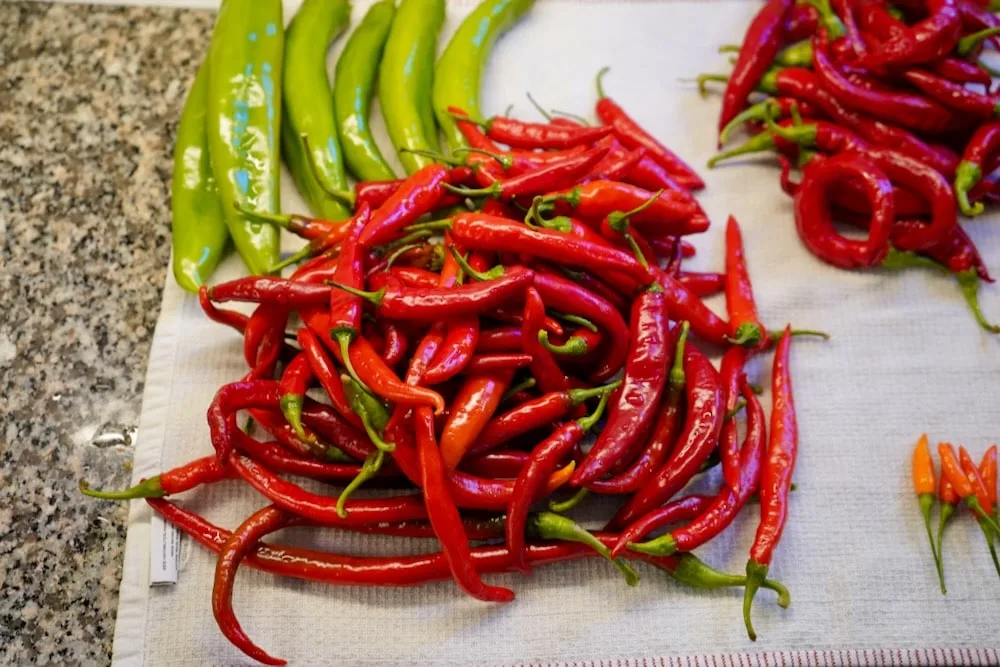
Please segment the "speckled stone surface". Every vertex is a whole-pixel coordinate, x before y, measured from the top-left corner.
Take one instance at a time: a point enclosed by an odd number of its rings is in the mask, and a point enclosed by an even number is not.
[[[213,16],[208,12],[0,2],[0,243],[0,655],[0,664],[107,664],[110,658],[126,529],[126,506],[81,498],[77,481],[83,477],[96,486],[121,487],[128,482],[146,364],[169,256],[169,185],[173,136],[184,95],[207,43]]]

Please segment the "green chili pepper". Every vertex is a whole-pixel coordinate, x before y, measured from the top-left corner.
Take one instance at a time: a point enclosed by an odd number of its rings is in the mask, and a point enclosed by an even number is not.
[[[205,122],[208,87],[208,69],[206,61],[200,68],[189,92],[179,124],[174,152],[174,168],[172,186],[172,203],[173,270],[176,282],[186,290],[196,292],[217,266],[223,255],[229,236],[215,178],[210,163]]]
[[[327,194],[327,190],[347,190],[347,183],[331,99],[331,92],[326,66],[326,54],[332,41],[346,29],[350,15],[350,3],[346,0],[305,0],[288,27],[285,46],[282,82],[284,94],[284,125],[281,139],[289,154],[287,161],[296,184],[314,214],[329,220],[340,220],[348,217],[349,212],[342,203]],[[303,136],[307,137],[308,143],[303,143]]]
[[[345,161],[350,172],[360,181],[397,179],[396,175],[383,157],[371,134],[368,116],[379,64],[395,14],[395,0],[382,0],[373,5],[353,32],[337,62],[333,86],[334,112]]]
[[[437,35],[444,21],[445,0],[403,0],[391,28],[382,59],[379,76],[379,94],[381,110],[391,139],[396,149],[423,150],[437,150],[437,130],[434,125],[430,94],[436,48]],[[402,151],[399,158],[409,174],[433,162],[429,157]]]
[[[390,452],[395,451],[395,444],[387,443],[383,440],[382,433],[389,420],[388,412],[381,401],[365,390],[363,386],[349,375],[341,374],[341,380],[344,387],[345,395],[352,410],[358,415],[367,434],[374,445],[380,450]]]
[[[461,24],[438,61],[434,73],[433,106],[438,122],[444,131],[447,142],[452,149],[465,145],[465,139],[448,110],[449,105],[460,108],[474,118],[482,118],[479,105],[480,80],[496,38],[507,30],[534,4],[534,0],[484,0]]]
[[[212,165],[230,232],[237,249],[252,273],[263,274],[278,261],[280,236],[273,225],[250,221],[236,212],[236,205],[261,213],[276,213],[280,210],[279,189],[279,136],[281,108],[280,78],[283,54],[283,30],[281,0],[222,0],[208,54],[209,72],[207,130]]]

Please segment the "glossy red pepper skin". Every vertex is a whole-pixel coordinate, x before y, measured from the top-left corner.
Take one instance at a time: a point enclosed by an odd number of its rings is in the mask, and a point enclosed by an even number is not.
[[[439,349],[423,374],[424,382],[431,385],[446,381],[465,370],[472,359],[478,343],[480,329],[479,318],[476,314],[452,319],[447,323],[447,330]],[[483,271],[489,268],[489,257],[483,253],[473,253],[469,258],[469,264],[476,270]],[[451,245],[450,235],[446,234],[445,239],[446,244]],[[452,256],[449,261],[455,261]]]
[[[923,70],[912,69],[903,73],[903,77],[910,83],[929,97],[954,110],[984,119],[991,119],[996,118],[1000,109],[1000,101],[995,96],[980,93],[967,89],[964,85],[950,81],[942,77]]]
[[[457,242],[470,249],[489,250],[521,253],[597,271],[617,270],[628,275],[647,285],[652,279],[649,269],[643,266],[631,255],[616,249],[604,247],[568,236],[559,232],[530,227],[504,218],[464,212],[452,218],[451,232]]]
[[[811,37],[816,31],[819,23],[819,15],[815,8],[810,5],[796,4],[789,11],[783,25],[783,42],[792,43]]]
[[[747,99],[776,56],[782,45],[782,37],[785,22],[794,3],[792,0],[768,0],[753,19],[744,36],[734,69],[725,88],[718,127],[720,133],[737,114],[745,108]]]
[[[505,353],[481,355],[473,356],[463,371],[471,375],[511,371],[528,367],[532,362],[532,356],[527,354]]]
[[[708,360],[694,345],[688,344],[685,349],[684,367],[687,380],[686,385],[687,416],[684,428],[668,460],[656,473],[613,517],[608,526],[626,526],[645,513],[667,501],[682,488],[695,475],[718,441],[724,415],[719,375]]]
[[[296,431],[288,422],[286,417],[280,412],[257,408],[250,408],[248,411],[251,417],[258,426],[273,437],[289,451],[299,456],[323,460],[327,458],[328,445],[318,441],[315,434],[308,427],[304,427],[304,437],[300,437]],[[231,435],[236,438],[238,433],[230,428]]]
[[[386,364],[363,336],[357,336],[350,345],[349,352],[352,364],[360,380],[378,396],[397,403],[410,406],[427,405],[433,407],[435,412],[442,413],[445,408],[444,399],[435,391],[422,387],[410,386],[401,381]]]
[[[521,335],[521,328],[511,326],[481,331],[477,343],[476,352],[485,354],[496,353],[515,352],[522,350]]]
[[[631,211],[651,199],[655,193],[628,184],[614,181],[593,181],[568,190],[553,192],[545,198],[553,203],[554,212],[559,215],[575,215],[585,219],[600,220],[615,212]],[[708,226],[707,222],[695,217],[701,210],[689,195],[670,190],[662,193],[650,206],[629,218],[630,222],[643,230],[656,231],[656,235],[684,235],[704,232]]]
[[[643,444],[653,424],[666,382],[670,346],[668,306],[665,293],[658,287],[640,293],[633,304],[630,324],[629,353],[625,365],[623,384],[617,399],[613,402],[604,428],[588,454],[580,464],[571,481],[574,486],[584,486],[598,479],[617,465],[629,463]]]
[[[690,190],[698,190],[704,188],[704,182],[690,166],[645,130],[618,104],[612,99],[601,94],[595,107],[596,115],[605,126],[610,126],[616,139],[625,147],[631,150],[644,149],[649,158],[664,168],[677,183]]]
[[[488,194],[504,201],[509,201],[517,197],[539,195],[571,186],[591,171],[609,153],[609,146],[598,146],[577,155],[571,155],[561,160],[552,162],[507,178],[499,178],[489,185],[482,188],[477,194]]]
[[[531,123],[500,116],[489,119],[486,123],[486,134],[491,140],[498,141],[513,148],[530,149],[565,149],[580,146],[589,146],[611,133],[612,129],[607,127],[585,127],[566,125]]]
[[[814,51],[813,58],[815,71],[823,85],[845,105],[857,111],[861,111],[890,122],[896,122],[911,129],[928,133],[940,133],[954,126],[957,121],[956,114],[936,102],[921,96],[903,92],[893,92],[869,89],[852,81],[842,74],[830,60],[824,40],[813,40]]]
[[[208,297],[214,302],[239,301],[271,304],[291,308],[320,304],[324,302],[322,285],[316,285],[298,282],[274,276],[250,276],[222,283],[208,288]]]
[[[713,496],[701,495],[688,495],[668,503],[647,513],[632,523],[622,531],[617,542],[612,549],[611,556],[616,558],[627,554],[627,544],[639,541],[648,534],[666,525],[683,521],[689,521],[702,513],[710,504],[713,500]]]
[[[270,506],[257,511],[244,521],[225,542],[220,549],[215,571],[212,598],[213,615],[222,634],[237,648],[254,660],[269,665],[282,665],[287,664],[285,660],[273,657],[258,646],[247,636],[237,619],[232,606],[232,595],[237,571],[240,563],[248,553],[252,552],[259,540],[266,535],[286,526],[292,518],[290,514],[278,508]]]
[[[789,362],[791,337],[790,328],[786,328],[777,345],[772,376],[772,405],[770,436],[761,473],[760,488],[761,519],[750,554],[751,561],[764,566],[770,565],[774,550],[780,540],[787,517],[788,501],[797,454],[798,442],[798,432]]]
[[[809,174],[803,181],[795,197],[795,211],[796,227],[802,241],[811,252],[822,260],[841,268],[865,268],[878,265],[888,253],[890,233],[895,216],[892,185],[884,173],[868,158],[854,153],[843,153],[809,167]],[[848,239],[837,233],[833,223],[827,192],[831,184],[850,179],[863,183],[872,212],[868,238],[863,241]]]
[[[695,295],[701,298],[707,298],[723,292],[725,286],[726,278],[725,274],[709,272],[693,272],[681,271],[676,279]]]
[[[935,61],[949,54],[954,48],[960,36],[962,22],[957,0],[928,0],[927,5],[930,15],[896,36],[883,41],[876,49],[871,50],[863,60],[864,64],[874,68],[892,68],[897,69]]]
[[[207,414],[212,443],[220,463],[224,463],[233,449],[232,431],[236,428],[236,413],[240,410],[252,408],[261,408],[277,410],[282,392],[280,385],[272,380],[257,379],[234,382],[223,386],[218,390],[209,407]]]
[[[862,110],[856,111],[846,106],[832,93],[824,87],[817,74],[809,70],[797,68],[786,68],[778,72],[774,80],[776,93],[807,101],[817,106],[832,121],[854,132],[871,142],[894,148],[928,164],[950,177],[958,163],[958,157],[946,149],[930,146],[912,133],[885,120],[867,116]]]
[[[280,446],[273,442],[262,442],[245,434],[236,437],[236,448],[272,471],[278,473],[292,474],[321,480],[338,481],[350,480],[357,476],[361,469],[359,464],[326,463],[312,459],[301,458],[290,455]]]
[[[383,361],[390,367],[397,365],[403,359],[408,347],[408,337],[401,327],[396,323],[388,322],[383,325],[383,332],[384,346],[382,354]]]
[[[367,248],[385,244],[395,239],[403,228],[415,222],[417,218],[434,209],[443,193],[442,183],[449,177],[447,169],[437,164],[431,164],[415,172],[377,209],[373,211],[370,221],[359,240],[360,247]]]
[[[455,470],[464,456],[495,412],[513,376],[513,371],[503,371],[481,375],[468,376],[453,400],[450,413],[440,439],[440,446],[445,467],[449,470]]]
[[[525,303],[521,334],[522,349],[524,353],[531,356],[531,374],[536,380],[540,389],[545,393],[563,391],[570,388],[570,381],[549,350],[543,346],[538,337],[541,330],[545,313],[545,304],[536,288],[532,287],[525,292]]]
[[[725,233],[726,295],[726,303],[730,329],[730,338],[752,348],[762,348],[768,345],[769,339],[767,329],[760,321],[747,268],[741,231],[735,218],[731,214],[728,219]]]
[[[536,429],[553,424],[568,414],[578,404],[572,400],[571,390],[564,390],[548,393],[523,403],[508,411],[491,419],[482,431],[469,451],[470,456],[482,455],[515,438]]]
[[[472,562],[468,541],[457,507],[448,493],[445,481],[445,471],[435,434],[433,414],[429,408],[420,407],[415,410],[414,424],[418,455],[420,464],[422,488],[427,506],[428,518],[441,544],[443,553],[456,584],[472,597],[486,602],[508,602],[514,599],[514,593],[510,589],[485,584],[480,578]]]
[[[533,449],[528,463],[516,479],[507,514],[505,529],[506,542],[516,565],[523,572],[529,571],[526,555],[525,530],[528,514],[532,505],[543,492],[546,480],[555,470],[559,464],[585,436],[586,432],[575,419],[559,427],[541,443]]]
[[[511,450],[494,451],[474,458],[465,459],[462,463],[463,471],[483,477],[498,479],[515,479],[528,462],[531,453],[525,451],[509,449]]]
[[[344,392],[339,370],[334,366],[317,334],[308,328],[304,327],[298,331],[297,339],[314,375],[329,397],[332,405],[341,416],[355,426],[361,427],[361,421],[351,408]],[[336,346],[330,343],[331,348]]]
[[[208,294],[208,285],[202,285],[199,289],[198,297],[200,306],[207,317],[213,321],[226,325],[243,334],[247,326],[249,318],[242,313],[235,311],[217,308],[212,302]]]
[[[627,181],[629,175],[632,171],[647,155],[646,150],[641,147],[635,150],[626,150],[616,140],[607,138],[601,142],[607,141],[610,148],[609,152],[585,176],[583,180],[612,180]]]
[[[672,317],[679,321],[685,320],[689,322],[692,330],[705,340],[715,343],[725,345],[729,330],[729,326],[727,322],[720,318],[705,305],[699,297],[681,282],[661,270],[657,270],[657,283],[663,288],[668,300],[668,306]]]
[[[953,273],[974,272],[981,279],[987,282],[994,282],[974,243],[961,226],[957,225],[952,231],[950,237],[939,244],[921,251],[929,257],[944,265]],[[891,239],[894,246],[903,251],[917,251],[917,244],[912,241],[913,235],[923,233],[927,225],[923,220],[897,220],[893,227]]]

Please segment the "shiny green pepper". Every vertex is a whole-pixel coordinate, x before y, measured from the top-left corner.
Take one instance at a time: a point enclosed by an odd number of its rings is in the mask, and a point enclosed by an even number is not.
[[[381,110],[392,142],[396,149],[438,151],[437,133],[430,97],[438,32],[443,25],[445,10],[445,0],[403,0],[391,28],[382,59],[379,76],[379,94]],[[409,174],[433,162],[430,158],[407,152],[400,152],[400,160]]]
[[[328,190],[346,191],[347,183],[331,100],[331,91],[326,66],[326,55],[331,43],[347,26],[351,8],[348,0],[305,0],[289,25],[286,33],[282,82],[284,97],[284,126],[282,130],[282,140],[288,166],[299,190],[315,215],[331,220],[348,218],[349,212],[342,202],[330,196]]]
[[[209,72],[207,129],[212,165],[230,232],[236,247],[250,271],[255,274],[267,273],[279,258],[279,234],[274,226],[259,222],[252,222],[238,212],[237,206],[257,212],[274,214],[279,212],[279,137],[281,109],[281,80],[283,49],[282,5],[280,0],[222,0],[208,54]]]
[[[173,270],[176,282],[185,290],[196,292],[206,281],[222,258],[229,236],[217,187],[210,163],[205,122],[208,87],[208,63],[202,63],[187,97],[178,128],[174,152],[174,165],[171,202],[172,216]]]
[[[479,103],[481,77],[496,38],[510,28],[533,5],[535,0],[484,0],[461,24],[438,61],[434,74],[432,99],[434,112],[451,149],[466,145],[464,137],[447,109],[452,106],[462,109],[473,118],[482,118]]]
[[[360,181],[397,179],[396,175],[386,162],[372,136],[369,124],[369,110],[379,65],[385,45],[395,14],[394,0],[382,0],[371,7],[350,37],[337,62],[333,86],[334,111],[345,161],[350,172]]]

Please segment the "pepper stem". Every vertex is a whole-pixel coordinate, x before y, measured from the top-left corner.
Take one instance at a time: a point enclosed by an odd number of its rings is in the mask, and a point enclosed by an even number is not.
[[[965,499],[967,504],[973,511],[976,515],[981,525],[984,525],[991,530],[998,536],[1000,536],[1000,525],[991,515],[987,509],[982,507],[978,500],[975,496],[971,496]]]
[[[638,543],[628,543],[627,547],[631,550],[656,556],[668,556],[674,554],[677,550],[677,544],[671,533],[666,533],[652,540]]]
[[[384,461],[385,453],[382,449],[378,449],[368,455],[363,463],[360,471],[343,490],[338,498],[335,508],[338,516],[342,519],[346,518],[348,515],[345,504],[350,495],[363,484],[379,473]]]
[[[407,244],[395,249],[385,260],[385,269],[387,270],[392,267],[399,258],[407,252],[421,247],[425,244],[418,242],[417,242]]]
[[[572,496],[565,500],[561,501],[550,500],[549,505],[549,510],[553,512],[563,514],[573,509],[581,503],[589,494],[588,488],[579,488]]]
[[[830,41],[834,40],[845,35],[846,31],[844,26],[840,19],[831,7],[829,0],[802,0],[802,4],[813,6],[818,11],[819,15]]]
[[[493,158],[501,167],[505,172],[514,166],[514,161],[513,157],[492,152],[484,149],[471,147],[458,147],[452,152],[459,153],[473,153],[480,154]]]
[[[306,432],[302,423],[302,410],[304,399],[303,394],[287,393],[280,397],[279,406],[283,415],[298,437],[308,442],[317,442],[314,435]]]
[[[982,202],[970,203],[968,196],[969,192],[982,178],[982,169],[975,163],[963,160],[957,167],[954,188],[956,199],[963,214],[970,217],[978,216],[986,209]]]
[[[729,421],[735,417],[739,412],[745,408],[747,404],[747,400],[744,398],[740,398],[734,406],[734,407],[725,413],[723,422]]]
[[[699,74],[693,81],[697,84],[699,94],[703,97],[707,97],[708,91],[706,84],[710,81],[728,83],[729,79],[729,76],[724,74],[708,73]],[[685,82],[690,82],[690,79],[681,79]]]
[[[610,70],[610,66],[603,66],[598,72],[595,78],[596,89],[599,99],[603,99],[607,97],[605,91],[603,87],[602,79]]]
[[[568,234],[572,232],[572,221],[566,216],[557,216],[550,219],[546,219],[539,217],[537,220],[537,225],[547,229],[553,230]],[[537,226],[529,223],[525,223],[529,226]]]
[[[572,407],[579,405],[592,398],[599,398],[609,394],[622,385],[622,380],[617,380],[608,384],[597,387],[585,389],[571,389],[567,391]]]
[[[366,384],[359,378],[353,367],[349,352],[349,347],[358,334],[357,330],[352,327],[342,326],[331,330],[330,335],[337,343],[340,349],[342,362],[345,368],[352,379],[359,384],[364,391],[370,391]]]
[[[92,489],[87,482],[80,480],[79,485],[80,492],[87,496],[107,500],[124,500],[142,498],[160,498],[169,494],[162,487],[160,475],[156,475],[130,488],[120,491],[104,491]]]
[[[743,605],[743,616],[747,632],[751,641],[756,641],[757,635],[753,626],[751,616],[752,603],[757,591],[761,586],[767,575],[768,567],[749,559],[746,568],[747,574]]]
[[[494,182],[489,186],[482,188],[469,188],[461,186],[457,186],[444,182],[440,184],[444,189],[454,194],[464,197],[491,197],[498,198],[502,193],[501,191],[502,187],[499,182]]]
[[[404,147],[398,149],[398,153],[406,153],[429,158],[429,159],[453,166],[463,166],[465,162],[454,157],[447,156],[439,152],[425,149],[413,149]]]
[[[595,324],[588,319],[581,316],[570,313],[565,313],[554,311],[552,316],[569,323],[575,324],[592,332],[593,333],[597,333],[598,329]]]
[[[412,244],[416,241],[424,240],[434,235],[433,231],[425,229],[414,231],[409,233],[384,245],[377,248],[376,252],[382,255],[403,246]]]
[[[831,336],[829,333],[818,330],[804,329],[792,329],[789,333],[790,336],[813,336],[822,338],[825,340],[830,340]]]
[[[937,531],[937,551],[940,567],[939,575],[941,584],[941,590],[942,594],[948,593],[944,582],[943,567],[943,537],[945,526],[955,510],[955,506],[949,503],[942,503],[940,507]]]
[[[756,323],[747,321],[740,324],[737,328],[735,336],[725,338],[730,344],[754,348],[759,344],[764,334],[762,327]]]
[[[722,152],[712,157],[707,163],[708,168],[713,168],[720,162],[737,156],[773,150],[776,146],[774,138],[770,133],[764,132],[753,137],[742,145],[730,150]]]
[[[503,265],[498,265],[485,272],[479,271],[473,268],[462,254],[458,252],[455,246],[449,245],[448,249],[459,265],[462,271],[477,281],[486,281],[495,279],[503,276],[505,272]]]
[[[269,269],[269,273],[276,274],[287,267],[309,258],[313,256],[313,249],[310,244],[308,244],[302,248],[283,260],[280,261]]]
[[[513,386],[505,392],[501,398],[501,403],[509,399],[514,395],[520,392],[533,388],[538,382],[532,376]]]
[[[940,558],[937,551],[931,526],[931,510],[933,505],[936,500],[935,494],[931,493],[921,493],[918,497],[921,513],[923,517],[927,534],[935,564],[942,592],[945,592],[944,576]]]
[[[352,410],[361,418],[363,428],[374,446],[379,450],[390,452],[395,451],[395,444],[385,442],[380,432],[385,425],[385,420],[375,415],[371,408],[377,407],[370,402],[371,395],[349,376],[341,374],[341,380],[347,397]]]
[[[748,586],[748,580],[746,576],[722,572],[715,569],[703,562],[692,553],[685,552],[678,555],[678,562],[672,574],[675,579],[687,585],[702,589],[712,589],[728,587]],[[780,607],[787,608],[790,604],[791,599],[787,588],[775,580],[763,579],[759,586],[775,592],[778,596],[777,602]]]
[[[255,221],[274,225],[282,229],[287,229],[291,231],[291,228],[294,224],[292,220],[298,216],[283,214],[274,214],[263,212],[259,212],[248,209],[238,202],[234,202],[234,207],[237,212],[243,216]]]
[[[451,220],[446,218],[446,219],[428,221],[421,223],[415,223],[404,228],[405,231],[412,232],[424,230],[437,231],[445,231],[451,228]]]
[[[610,550],[603,543],[582,527],[570,519],[559,514],[543,511],[533,516],[531,521],[532,527],[543,539],[563,540],[584,544],[591,547],[600,555],[614,564],[623,574],[628,585],[635,586],[639,583],[639,575],[621,558],[613,559],[610,554]]]
[[[552,117],[534,98],[530,92],[526,92],[526,96],[529,101],[540,114],[544,117],[546,121],[550,122],[552,121]]]
[[[889,251],[886,256],[881,265],[884,269],[899,270],[907,268],[928,268],[936,270],[946,274],[950,273],[946,266],[933,260],[910,251],[902,251],[890,246]]]
[[[538,331],[538,341],[545,349],[554,354],[566,356],[582,356],[588,353],[587,345],[585,340],[576,336],[570,337],[564,344],[560,345],[553,344],[549,339],[548,332],[543,329]]]
[[[958,40],[956,47],[958,54],[963,57],[968,55],[984,40],[995,35],[1000,34],[1000,26],[995,26],[978,31],[965,36]]]
[[[610,390],[601,395],[599,403],[592,413],[577,420],[581,429],[585,432],[594,426],[600,419],[608,403],[611,392]]]
[[[740,113],[721,130],[719,137],[720,142],[727,143],[729,136],[736,128],[745,123],[753,121],[765,121],[778,105],[777,101],[773,98],[768,98],[763,101],[749,107]]]
[[[981,309],[978,298],[979,278],[974,268],[954,274],[957,280],[967,303],[972,312],[975,319],[980,326],[989,333],[1000,334],[1000,325],[992,324],[987,320]]]
[[[717,52],[721,54],[724,53],[737,53],[741,50],[741,46],[736,44],[723,44],[718,47]]]
[[[1000,561],[998,558],[994,540],[994,536],[990,531],[987,525],[986,525],[980,519],[979,524],[981,529],[987,542],[987,544],[993,563],[999,577],[1000,575]]]
[[[377,307],[381,305],[382,300],[386,291],[386,287],[383,287],[378,290],[373,292],[359,289],[331,280],[325,280],[324,283],[353,295],[357,296],[371,303]]]
[[[353,209],[356,202],[356,197],[354,193],[350,191],[331,187],[327,181],[325,175],[316,162],[315,156],[311,150],[307,134],[303,133],[300,136],[303,143],[303,148],[307,156],[307,160],[311,174],[322,190],[330,197],[337,200]]]
[[[641,204],[629,211],[614,211],[607,216],[609,226],[615,231],[619,233],[625,233],[628,227],[630,218],[648,208],[661,197],[665,190],[661,188]]]
[[[685,348],[690,328],[690,324],[686,319],[680,323],[680,331],[676,345],[673,363],[669,372],[668,380],[670,389],[677,392],[681,391],[686,383],[686,376],[683,364],[685,352]]]
[[[589,126],[590,124],[588,120],[582,116],[569,112],[561,110],[555,109],[551,109],[550,112],[553,115],[561,116],[575,121],[585,126]]]

